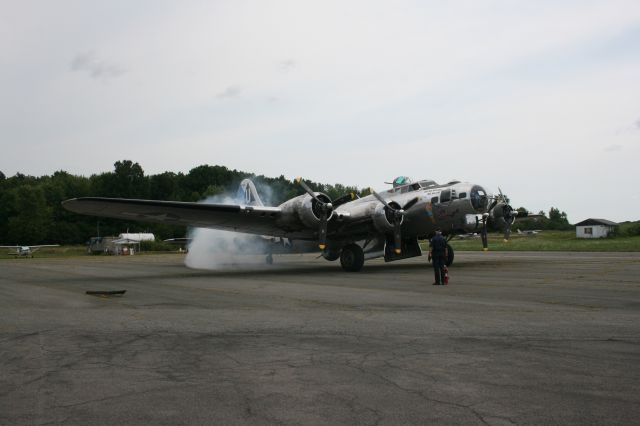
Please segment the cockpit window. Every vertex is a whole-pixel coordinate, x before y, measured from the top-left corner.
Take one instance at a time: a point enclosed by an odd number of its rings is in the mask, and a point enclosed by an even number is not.
[[[407,178],[403,176],[400,176],[396,178],[393,183],[395,184],[393,185],[402,185],[406,183],[406,180]]]
[[[446,190],[441,191],[440,197],[440,201],[444,203],[445,202],[449,202],[451,199],[451,190],[448,189]]]
[[[431,180],[424,180],[419,182],[422,188],[427,188],[437,186],[437,184],[435,181]]]
[[[396,186],[386,192],[391,193],[397,192],[404,193],[420,190],[421,188],[420,184],[418,183],[411,183],[413,184],[409,184],[401,186]]]

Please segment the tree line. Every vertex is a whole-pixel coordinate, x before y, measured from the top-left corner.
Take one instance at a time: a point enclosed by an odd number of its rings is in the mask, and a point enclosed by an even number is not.
[[[90,196],[149,199],[193,202],[223,194],[235,195],[241,181],[247,177],[251,177],[266,204],[277,205],[304,192],[300,185],[282,176],[272,178],[215,165],[200,165],[185,173],[166,172],[147,176],[139,163],[128,160],[116,161],[113,171],[92,175],[88,177],[73,175],[60,170],[49,176],[34,177],[19,173],[7,178],[0,170],[0,243],[4,245],[22,244],[27,245],[52,243],[67,244],[83,244],[92,236],[118,235],[122,232],[151,232],[161,239],[184,237],[187,229],[183,226],[155,224],[78,215],[62,208],[61,201],[71,198]],[[548,216],[518,224],[521,229],[572,229],[564,212],[552,207]],[[306,181],[313,190],[323,192],[334,199],[351,192],[367,195],[356,187],[339,184],[332,185]]]
[[[123,232],[152,232],[160,239],[184,237],[187,231],[184,226],[153,224],[80,215],[65,210],[60,203],[65,199],[89,196],[166,200],[192,202],[223,194],[235,195],[241,181],[247,177],[252,178],[264,202],[276,205],[305,192],[299,185],[283,176],[272,178],[215,165],[200,165],[185,173],[166,172],[147,176],[139,163],[128,160],[115,162],[113,171],[92,175],[88,177],[73,175],[60,170],[49,176],[34,177],[19,173],[7,178],[0,170],[0,244],[7,245],[19,244],[28,245],[52,243],[67,244],[83,244],[92,236],[118,235]],[[333,199],[350,192],[358,192],[358,188],[339,184],[331,185],[305,181],[313,190],[324,192]]]
[[[547,215],[543,210],[537,213],[538,217],[518,220],[512,227],[514,229],[519,228],[523,230],[537,229],[542,230],[574,230],[574,225],[570,224],[566,213],[554,207],[551,207]],[[521,207],[516,210],[524,211],[524,208]]]

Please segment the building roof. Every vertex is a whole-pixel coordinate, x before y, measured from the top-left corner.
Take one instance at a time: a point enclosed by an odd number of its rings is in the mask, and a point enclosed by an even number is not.
[[[616,226],[619,224],[608,220],[602,219],[589,218],[581,222],[575,224],[575,226],[594,226],[598,225],[609,226]]]

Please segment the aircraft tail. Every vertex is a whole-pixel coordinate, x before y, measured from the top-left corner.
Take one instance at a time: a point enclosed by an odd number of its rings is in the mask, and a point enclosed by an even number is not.
[[[255,186],[251,179],[247,178],[241,182],[237,192],[237,197],[242,204],[249,206],[264,206]]]

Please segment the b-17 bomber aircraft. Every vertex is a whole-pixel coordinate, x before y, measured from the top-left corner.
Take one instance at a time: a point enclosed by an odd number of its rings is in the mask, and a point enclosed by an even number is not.
[[[7,253],[16,257],[29,257],[33,258],[33,253],[41,248],[48,247],[56,247],[60,246],[56,244],[54,245],[45,245],[23,246],[18,245],[14,246],[0,246],[0,248],[12,249],[16,251],[14,251]]]
[[[332,201],[325,193],[312,191],[300,177],[295,180],[307,193],[291,199],[276,207],[263,206],[252,181],[245,179],[241,184],[245,196],[243,201],[236,204],[214,204],[149,200],[88,197],[63,201],[64,208],[77,213],[122,219],[225,230],[256,235],[258,244],[270,263],[272,253],[320,252],[323,257],[331,262],[340,259],[341,267],[347,271],[360,271],[366,259],[382,257],[388,262],[422,255],[418,241],[431,238],[439,228],[448,239],[456,235],[477,232],[481,234],[483,248],[487,250],[487,227],[490,223],[503,229],[505,241],[509,238],[510,228],[516,217],[526,217],[528,213],[515,211],[509,204],[508,198],[501,193],[493,197],[480,185],[456,181],[440,184],[432,180],[413,181],[405,176],[394,179],[392,188],[379,193],[371,189],[371,195],[360,198],[351,193]],[[447,265],[453,263],[454,251],[449,245]],[[263,244],[267,239],[279,244]]]

